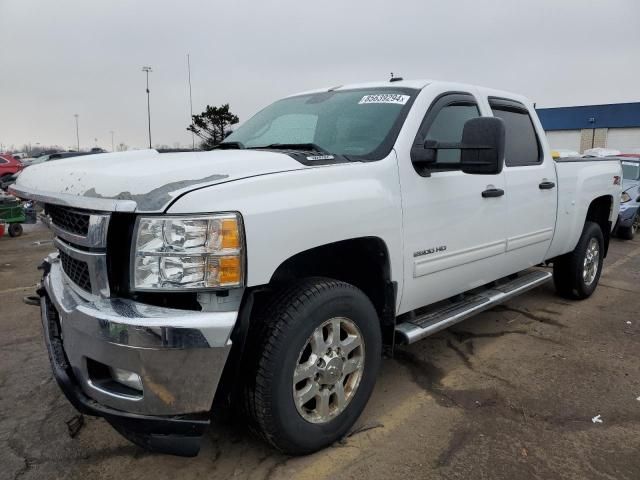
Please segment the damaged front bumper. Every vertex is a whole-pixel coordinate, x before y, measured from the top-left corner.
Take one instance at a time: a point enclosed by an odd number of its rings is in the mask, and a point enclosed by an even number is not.
[[[156,307],[124,299],[84,299],[70,287],[57,258],[49,257],[44,265],[45,272],[40,290],[42,319],[45,339],[55,378],[68,399],[80,412],[104,418],[129,439],[147,449],[186,456],[197,454],[201,436],[208,425],[211,405],[231,347],[230,335],[237,319],[237,311],[198,312]],[[119,382],[113,371],[131,372],[141,387],[133,388]]]
[[[618,219],[616,224],[616,228],[625,227],[631,227],[638,212],[640,206],[636,203],[626,205],[621,203]]]

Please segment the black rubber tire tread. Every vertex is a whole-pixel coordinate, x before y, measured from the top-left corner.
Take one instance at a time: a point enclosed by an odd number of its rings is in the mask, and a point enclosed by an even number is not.
[[[245,384],[243,405],[251,430],[276,449],[287,454],[298,455],[311,453],[331,444],[332,442],[310,448],[291,443],[289,439],[283,437],[279,432],[271,410],[273,399],[268,387],[274,379],[274,370],[283,366],[277,362],[278,358],[282,353],[278,351],[286,348],[278,339],[283,337],[285,331],[299,327],[294,316],[307,304],[324,293],[337,290],[348,291],[365,299],[374,315],[379,341],[377,357],[381,359],[381,337],[379,331],[379,323],[375,309],[366,295],[353,285],[337,280],[320,277],[311,277],[302,280],[274,294],[272,298],[258,314],[253,324],[257,327],[251,332],[248,344],[249,354],[245,371]],[[380,362],[375,365],[368,365],[366,370],[373,369],[369,372],[376,377]],[[366,350],[376,351],[375,345],[367,345]],[[360,411],[348,428],[350,428],[361,412]],[[363,386],[361,381],[360,390]]]
[[[21,224],[17,223],[11,223],[13,224],[9,224],[8,231],[10,237],[16,237],[21,236],[23,232],[23,228]]]
[[[633,231],[631,226],[629,227],[618,227],[616,234],[619,238],[626,240],[633,240],[635,235]],[[636,217],[640,214],[636,213]],[[635,218],[634,216],[634,220],[635,222]]]
[[[581,236],[574,250],[556,259],[553,266],[553,276],[555,288],[557,293],[564,298],[580,300],[588,298],[593,292],[597,286],[601,273],[604,255],[604,238],[600,227],[596,222],[586,221]],[[590,286],[586,286],[582,276],[584,256],[589,240],[594,237],[598,239],[600,248],[600,263],[596,277]]]

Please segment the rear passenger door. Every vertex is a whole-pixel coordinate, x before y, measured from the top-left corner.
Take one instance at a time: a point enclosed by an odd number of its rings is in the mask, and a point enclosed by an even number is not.
[[[501,98],[489,97],[489,104],[494,116],[501,118],[504,122],[506,131],[505,164],[504,170],[506,183],[507,217],[506,226],[507,230],[506,261],[516,272],[542,262],[551,242],[555,225],[557,206],[557,184],[554,162],[550,156],[546,157],[534,121],[525,105],[517,101]]]

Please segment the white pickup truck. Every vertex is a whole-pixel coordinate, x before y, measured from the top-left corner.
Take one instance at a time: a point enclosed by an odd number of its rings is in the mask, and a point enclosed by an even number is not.
[[[26,168],[12,189],[16,195],[42,202],[57,250],[42,263],[41,310],[45,336],[55,377],[69,400],[82,412],[103,417],[132,441],[149,449],[183,455],[196,455],[201,435],[219,401],[241,406],[255,429],[275,448],[290,454],[304,454],[321,449],[344,436],[362,412],[374,386],[384,349],[418,340],[552,279],[560,296],[586,299],[596,288],[621,199],[621,166],[616,159],[552,159],[543,130],[530,101],[519,95],[456,83],[400,80],[329,88],[295,95],[273,103],[238,128],[215,151],[161,154],[153,150],[86,156]]]

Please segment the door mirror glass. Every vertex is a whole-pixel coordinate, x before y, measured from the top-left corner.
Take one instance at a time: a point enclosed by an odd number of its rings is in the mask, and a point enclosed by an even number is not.
[[[505,147],[505,127],[502,119],[495,117],[482,117],[469,120],[464,124],[461,149],[461,169],[464,173],[492,175],[498,174],[503,170]]]

